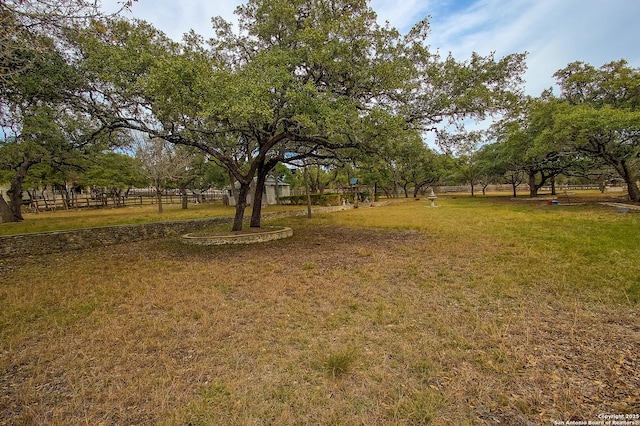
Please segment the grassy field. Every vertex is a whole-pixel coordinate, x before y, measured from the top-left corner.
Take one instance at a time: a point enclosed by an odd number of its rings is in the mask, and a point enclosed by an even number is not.
[[[69,210],[61,210],[38,213],[26,213],[24,222],[15,223],[0,224],[0,235],[11,235],[55,231],[103,226],[109,226],[204,218],[227,216],[234,216],[236,207],[223,206],[221,202],[208,202],[200,204],[190,204],[188,209],[183,210],[180,204],[165,204],[163,214],[158,213],[157,205],[131,206],[120,208],[113,208]],[[269,212],[296,209],[300,209],[300,206],[269,206],[263,208],[263,212]],[[251,210],[250,208],[246,210],[246,217],[250,217]]]
[[[244,247],[194,247],[168,239],[29,258],[0,260],[0,424],[284,425],[299,424],[381,425],[385,424],[488,425],[538,425],[570,420],[596,421],[601,414],[640,415],[640,248],[638,241],[640,214],[617,214],[613,208],[594,205],[567,207],[497,198],[440,197],[437,209],[428,208],[428,201],[415,201],[304,218],[281,219],[266,224],[292,226],[296,234],[290,239]]]

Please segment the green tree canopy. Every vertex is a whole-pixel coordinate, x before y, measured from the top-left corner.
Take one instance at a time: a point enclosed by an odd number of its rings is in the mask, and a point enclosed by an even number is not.
[[[79,184],[102,189],[109,193],[120,193],[120,191],[135,187],[141,187],[146,186],[149,182],[143,171],[142,166],[138,160],[126,154],[110,151],[97,153],[91,157],[90,162],[79,177]]]
[[[636,202],[640,201],[640,190],[638,183],[640,168],[640,69],[631,67],[624,59],[608,63],[597,69],[590,65],[580,62],[572,63],[555,74],[561,88],[561,97],[567,105],[557,111],[555,124],[553,128],[555,138],[568,144],[578,152],[591,158],[599,159],[614,168],[627,185],[629,198]]]
[[[269,172],[278,163],[312,157],[321,159],[365,149],[374,151],[390,128],[413,128],[424,130],[444,121],[483,115],[503,107],[517,87],[524,64],[524,55],[510,55],[500,60],[474,55],[469,61],[459,63],[450,56],[443,60],[427,48],[428,22],[422,21],[405,37],[396,30],[377,23],[375,13],[365,1],[251,0],[236,10],[239,20],[238,31],[229,23],[220,18],[213,19],[215,36],[207,42],[195,33],[186,34],[181,43],[174,42],[149,25],[141,22],[104,21],[75,41],[82,54],[81,68],[92,76],[97,96],[90,98],[91,108],[100,114],[108,126],[135,129],[170,142],[199,148],[225,166],[241,187],[234,229],[242,227],[244,193],[257,175],[259,189]],[[260,226],[260,199],[255,199],[251,226]]]
[[[0,168],[5,171],[5,179],[11,183],[7,193],[10,203],[0,200],[4,220],[21,220],[22,186],[32,166],[40,164],[41,170],[51,174],[76,166],[92,146],[90,142],[100,139],[101,127],[94,119],[93,114],[79,102],[88,89],[84,76],[70,61],[71,51],[68,45],[63,43],[63,37],[71,32],[71,27],[85,24],[98,16],[95,2],[72,1],[24,0],[26,1],[0,1],[0,52],[3,61],[0,65],[0,126],[3,135],[0,141],[1,161]]]
[[[554,128],[556,137],[562,140],[570,141],[576,150],[592,158],[600,159],[614,168],[627,185],[629,198],[633,201],[640,201],[640,192],[638,185],[640,166],[640,111],[632,110],[625,108],[615,108],[608,105],[598,108],[584,104],[569,107],[563,114],[558,115]]]
[[[100,2],[91,0],[2,0],[0,4],[0,56],[0,86],[12,85],[15,81],[15,77],[37,65],[41,54],[47,55],[50,48],[51,39],[62,40],[64,33],[78,27],[82,27],[101,17]],[[121,10],[130,7],[135,0],[121,1]]]

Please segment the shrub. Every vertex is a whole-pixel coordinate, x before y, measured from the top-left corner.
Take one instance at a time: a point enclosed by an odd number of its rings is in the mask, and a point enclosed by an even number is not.
[[[330,193],[328,194],[311,194],[311,205],[330,206],[335,206],[340,205],[342,196],[339,194]],[[282,197],[281,196],[280,200],[283,204],[298,205],[307,205],[307,195],[292,195],[294,196]]]

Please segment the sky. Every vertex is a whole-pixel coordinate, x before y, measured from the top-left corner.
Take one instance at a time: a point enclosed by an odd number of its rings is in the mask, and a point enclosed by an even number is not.
[[[640,15],[640,0],[371,0],[370,5],[376,11],[380,24],[387,22],[404,34],[417,22],[430,15],[431,32],[428,42],[432,51],[438,50],[445,57],[450,51],[457,60],[467,60],[473,51],[485,56],[494,51],[497,59],[511,53],[528,52],[525,93],[537,97],[542,91],[555,85],[554,73],[574,61],[581,61],[599,67],[608,62],[625,58],[632,67],[640,67],[640,26],[636,23]],[[192,29],[207,39],[213,35],[210,22],[212,16],[221,16],[230,22],[236,19],[233,11],[243,0],[138,0],[124,16],[148,21],[174,39],[180,40],[183,34]],[[105,11],[115,10],[117,0],[102,0]]]

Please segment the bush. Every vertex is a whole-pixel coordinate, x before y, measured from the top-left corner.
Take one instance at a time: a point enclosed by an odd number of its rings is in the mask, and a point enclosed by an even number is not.
[[[329,194],[311,194],[311,205],[330,206],[337,206],[341,204],[341,195],[339,194],[327,193]],[[300,205],[307,205],[307,195],[293,195],[295,196],[281,197],[280,200],[283,204]]]

